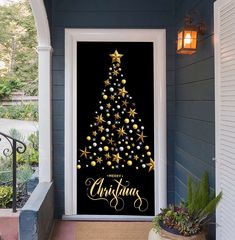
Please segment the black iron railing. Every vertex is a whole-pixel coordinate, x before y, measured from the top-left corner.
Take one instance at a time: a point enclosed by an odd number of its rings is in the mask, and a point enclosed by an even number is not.
[[[4,138],[5,139],[8,145],[6,148],[5,145],[3,151],[0,146],[0,150],[5,157],[12,157],[12,173],[13,177],[12,181],[13,197],[12,206],[13,212],[16,212],[17,202],[17,182],[16,178],[17,164],[16,157],[17,159],[17,153],[21,154],[25,152],[26,150],[26,146],[23,142],[9,136],[1,132],[0,133],[0,144]],[[0,145],[1,147],[1,143]]]

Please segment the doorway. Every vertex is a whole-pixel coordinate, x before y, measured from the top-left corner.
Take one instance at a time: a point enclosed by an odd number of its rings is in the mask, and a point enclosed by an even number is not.
[[[124,219],[136,220],[151,219],[166,203],[166,114],[165,51],[165,30],[116,30],[110,29],[102,30],[66,29],[65,62],[65,194],[65,219]]]

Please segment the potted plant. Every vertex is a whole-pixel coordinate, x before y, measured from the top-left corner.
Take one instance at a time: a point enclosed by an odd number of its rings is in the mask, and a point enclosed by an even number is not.
[[[184,204],[183,202],[179,205],[171,205],[161,210],[159,214],[153,219],[153,228],[149,235],[149,240],[179,240],[206,240],[206,230],[207,226],[210,222],[216,207],[222,196],[222,191],[215,197],[210,191],[208,181],[208,174],[205,172],[201,179],[198,183],[192,181],[191,175],[188,179],[188,195],[187,200]]]

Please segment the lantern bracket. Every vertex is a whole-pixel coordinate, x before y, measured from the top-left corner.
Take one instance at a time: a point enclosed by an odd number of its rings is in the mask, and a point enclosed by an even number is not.
[[[191,27],[196,29],[198,33],[198,34],[203,35],[205,34],[206,30],[206,24],[204,20],[199,13],[200,12],[193,10],[195,11],[191,11],[185,16],[184,23],[184,27],[190,28]],[[198,22],[198,24],[197,22],[196,24],[194,19],[199,19]]]

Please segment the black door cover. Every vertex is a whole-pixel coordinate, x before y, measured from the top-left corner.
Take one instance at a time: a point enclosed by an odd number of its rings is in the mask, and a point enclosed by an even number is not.
[[[77,145],[77,204],[78,214],[103,215],[131,215],[154,216],[154,151],[154,147],[153,86],[153,43],[141,42],[77,42],[77,104],[78,108],[77,125]]]

